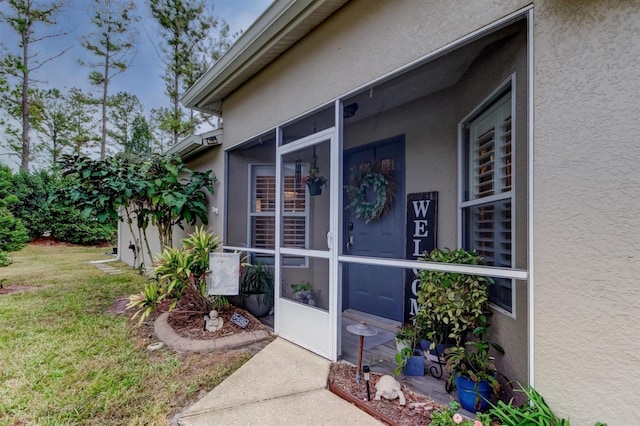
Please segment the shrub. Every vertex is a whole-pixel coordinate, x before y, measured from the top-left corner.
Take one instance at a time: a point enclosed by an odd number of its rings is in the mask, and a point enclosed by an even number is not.
[[[27,240],[28,242],[28,236],[25,228],[21,221],[15,218],[11,212],[0,205],[0,250],[6,252],[17,251],[23,248]]]
[[[17,201],[9,206],[9,210],[13,213],[14,216],[22,221],[31,240],[39,238],[45,233],[51,230],[52,217],[48,200],[50,194],[53,189],[54,182],[52,176],[46,172],[28,173],[22,171],[11,176],[11,193],[17,197]]]
[[[0,267],[2,267],[9,266],[12,262],[10,258],[8,257],[7,253],[1,250],[0,251]],[[2,280],[0,280],[0,288],[2,288]]]
[[[488,311],[488,287],[493,281],[487,277],[431,270],[422,270],[418,272],[419,281],[418,300],[420,307],[416,319],[423,330],[427,339],[434,343],[445,343],[448,338],[460,347],[466,339],[467,335],[477,327],[479,319]],[[436,248],[430,252],[425,252],[421,260],[429,262],[435,262],[470,265],[483,265],[483,260],[475,251],[440,249]]]
[[[93,218],[85,218],[79,211],[72,207],[67,207],[60,205],[51,208],[55,218],[51,225],[51,235],[55,240],[84,245],[93,245],[108,242],[114,239],[117,231],[116,222],[112,221],[104,223],[99,222]]]

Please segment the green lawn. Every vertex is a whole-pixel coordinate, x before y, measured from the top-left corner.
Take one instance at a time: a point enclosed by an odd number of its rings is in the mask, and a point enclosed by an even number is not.
[[[244,354],[179,355],[167,350],[148,352],[145,347],[150,341],[127,316],[106,312],[115,299],[139,291],[145,280],[122,263],[110,264],[127,272],[120,275],[109,275],[86,263],[91,260],[107,258],[105,248],[54,246],[28,246],[23,251],[11,254],[14,264],[0,269],[0,279],[6,278],[5,285],[25,285],[39,287],[33,291],[0,295],[0,425],[25,424],[51,425],[70,424],[166,424],[168,417],[193,400],[200,390],[210,390],[248,359]]]

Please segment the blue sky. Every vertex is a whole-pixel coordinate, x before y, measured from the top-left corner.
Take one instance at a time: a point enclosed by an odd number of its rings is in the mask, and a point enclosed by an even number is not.
[[[78,0],[73,2],[69,1],[70,9],[59,15],[57,28],[67,30],[74,29],[71,33],[64,37],[48,39],[33,45],[33,52],[39,51],[38,58],[44,59],[57,53],[68,47],[73,47],[63,55],[44,65],[34,78],[39,81],[38,86],[64,88],[79,87],[86,91],[91,89],[88,79],[89,69],[78,64],[78,59],[94,60],[93,55],[79,45],[78,38],[82,35],[95,30],[91,23],[87,8],[91,3],[87,0]],[[110,87],[110,95],[123,90],[138,96],[145,108],[145,114],[149,114],[151,108],[168,105],[168,100],[164,92],[164,83],[161,78],[162,64],[154,45],[157,31],[146,2],[148,1],[136,0],[138,12],[142,19],[136,25],[138,32],[138,42],[135,58],[127,71],[115,77]],[[214,0],[214,14],[229,23],[232,32],[246,30],[267,8],[273,0]],[[12,30],[3,22],[0,26],[0,41],[7,50],[13,51],[17,46],[17,40]],[[44,32],[51,33],[55,28],[38,27]],[[7,163],[9,158],[2,155],[0,161]]]

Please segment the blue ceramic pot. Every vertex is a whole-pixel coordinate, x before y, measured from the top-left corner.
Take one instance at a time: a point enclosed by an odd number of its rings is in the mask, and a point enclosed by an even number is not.
[[[489,403],[488,401],[492,395],[492,388],[488,381],[483,381],[475,382],[464,376],[456,375],[455,380],[459,401],[463,408],[471,412],[484,411],[489,408]]]
[[[422,355],[414,355],[409,357],[405,366],[404,371],[405,376],[424,376],[424,361]]]

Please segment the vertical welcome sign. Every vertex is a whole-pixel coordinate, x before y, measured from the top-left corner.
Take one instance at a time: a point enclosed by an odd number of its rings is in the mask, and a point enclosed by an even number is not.
[[[416,260],[421,257],[424,251],[432,251],[436,246],[437,214],[437,201],[438,191],[408,194],[407,199],[407,207],[406,254],[406,258],[412,260]],[[405,295],[404,322],[409,323],[418,310],[417,292],[418,288],[417,269],[410,269],[406,271],[405,282]]]

